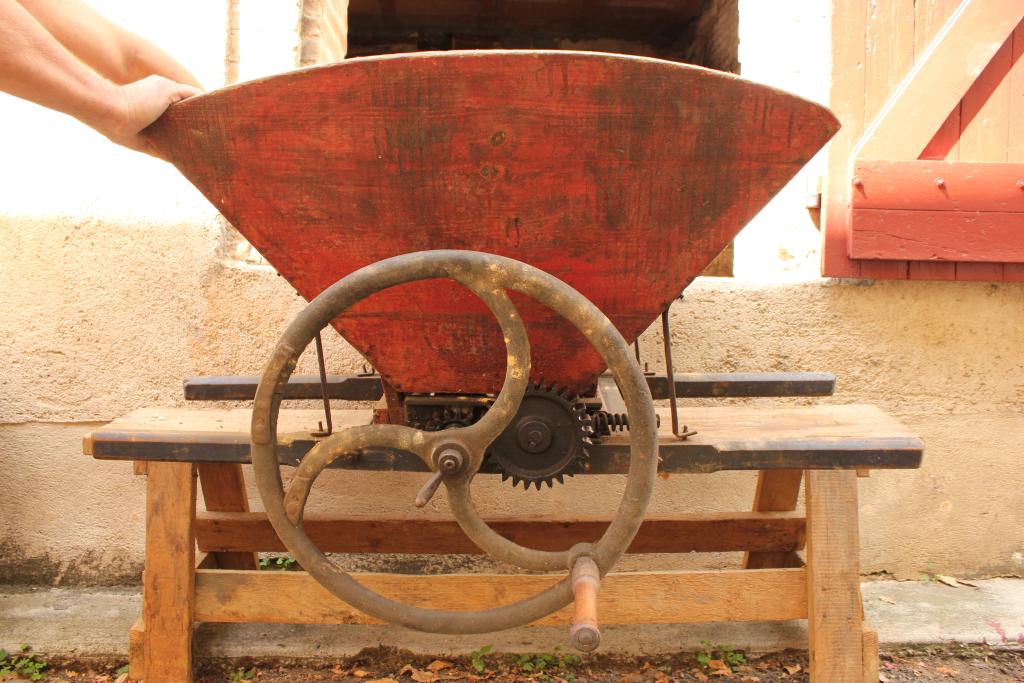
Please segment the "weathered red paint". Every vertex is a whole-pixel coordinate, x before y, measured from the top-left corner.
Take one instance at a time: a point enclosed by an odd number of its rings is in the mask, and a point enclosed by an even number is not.
[[[175,106],[149,130],[157,146],[307,299],[356,268],[396,254],[439,248],[484,251],[520,259],[560,277],[599,305],[629,340],[635,339],[835,131],[838,123],[824,107],[723,73],[653,59],[558,51],[485,51],[433,53],[357,59],[213,91]],[[335,327],[401,392],[496,392],[504,376],[504,347],[495,321],[473,294],[447,281],[408,284],[373,296],[335,321]],[[579,333],[544,307],[521,298],[514,299],[530,331],[534,376],[581,392],[591,387],[604,365]]]
[[[1024,194],[1016,185],[1024,166],[1024,5],[1016,0],[923,0],[895,3],[846,0],[833,3],[833,76],[831,104],[845,127],[832,143],[823,199],[823,274],[838,277],[963,280],[1024,281],[1024,213],[1020,209]],[[934,167],[942,174],[926,177]],[[945,182],[942,188],[934,182],[940,176]]]

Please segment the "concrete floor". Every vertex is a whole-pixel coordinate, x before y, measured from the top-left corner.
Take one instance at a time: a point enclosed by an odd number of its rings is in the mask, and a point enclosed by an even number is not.
[[[869,582],[862,585],[867,620],[878,629],[881,644],[914,644],[947,642],[1024,644],[1024,579],[995,579],[976,582],[978,587],[952,588],[937,582]],[[394,627],[372,626],[303,626],[204,624],[198,630],[196,644],[198,656],[316,658],[350,655],[367,646],[388,645],[428,654],[464,654],[489,643],[500,651],[540,652],[567,646],[565,629],[552,627],[527,627],[501,633],[472,636],[431,636]],[[128,629],[139,613],[140,597],[137,590],[0,587],[0,648],[10,650],[26,643],[38,652],[79,656],[126,656]],[[604,652],[627,654],[651,654],[699,649],[701,639],[748,650],[767,651],[806,647],[804,622],[637,626],[604,626]]]

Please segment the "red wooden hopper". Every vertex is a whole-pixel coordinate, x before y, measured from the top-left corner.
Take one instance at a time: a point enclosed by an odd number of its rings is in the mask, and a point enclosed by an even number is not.
[[[156,145],[307,300],[355,269],[391,256],[428,249],[463,249],[494,253],[525,261],[564,280],[604,310],[629,342],[642,332],[838,129],[837,120],[822,106],[724,73],[654,59],[559,51],[472,51],[361,58],[225,88],[177,104],[148,131]],[[399,392],[493,393],[502,385],[506,353],[496,321],[475,295],[450,281],[407,284],[372,296],[333,322],[338,329]],[[530,333],[534,377],[582,393],[592,387],[604,364],[576,330],[541,304],[513,295]]]

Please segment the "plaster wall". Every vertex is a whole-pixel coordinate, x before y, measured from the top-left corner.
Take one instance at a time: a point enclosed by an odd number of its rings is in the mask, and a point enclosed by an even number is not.
[[[257,373],[279,332],[302,304],[285,282],[267,268],[238,265],[222,248],[219,219],[198,194],[166,164],[121,150],[61,116],[3,97],[0,107],[0,262],[0,477],[0,582],[106,583],[136,580],[142,562],[144,481],[125,463],[100,463],[81,455],[81,436],[104,422],[140,406],[182,405],[180,379],[191,374]],[[754,222],[737,243],[737,279],[699,279],[672,311],[679,371],[830,370],[840,377],[834,402],[874,402],[901,418],[927,441],[925,465],[918,471],[877,473],[861,482],[862,570],[913,579],[926,572],[973,576],[1024,574],[1024,468],[1020,468],[1024,401],[1024,285],[974,283],[836,282],[816,277],[815,231],[804,211],[801,180]],[[777,54],[783,44],[827,62],[827,17],[815,13],[818,3],[795,2],[761,17],[760,2],[741,2],[741,61],[760,65],[748,75],[822,99],[827,95],[827,69],[795,70],[792,54]],[[163,44],[211,87],[223,80],[225,19],[222,5],[191,0],[163,6],[104,0],[95,6]],[[548,492],[525,493],[484,481],[477,500],[487,512],[592,513],[613,510],[622,486],[613,478],[591,477]],[[313,497],[317,509],[408,511],[422,478],[408,475],[330,475]],[[755,480],[747,473],[724,473],[659,480],[653,508],[689,511],[747,509]],[[360,358],[341,341],[331,338],[327,348],[334,372],[358,370]],[[657,332],[643,338],[643,353],[654,368],[660,367]],[[243,1],[240,25],[259,20],[255,4]],[[701,560],[719,566],[737,561],[736,556],[716,555]],[[630,565],[664,566],[668,558],[644,557]],[[277,52],[267,58],[276,70],[287,61]]]

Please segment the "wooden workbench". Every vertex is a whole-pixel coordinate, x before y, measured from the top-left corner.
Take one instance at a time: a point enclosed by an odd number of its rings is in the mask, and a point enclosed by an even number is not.
[[[862,622],[859,584],[856,470],[919,467],[923,445],[908,429],[873,406],[820,405],[792,407],[686,407],[686,420],[699,434],[681,442],[661,428],[662,472],[760,471],[753,511],[696,515],[680,513],[649,515],[630,549],[631,553],[746,551],[743,569],[708,571],[653,571],[610,574],[602,585],[599,606],[601,623],[683,623],[808,619],[812,678],[817,681],[877,681],[877,640]],[[263,514],[249,512],[237,464],[248,462],[249,410],[151,409],[138,410],[91,433],[84,441],[85,452],[97,458],[148,461],[146,566],[142,617],[133,629],[131,675],[153,681],[190,681],[192,624],[199,622],[378,623],[341,602],[303,572],[258,572],[254,552],[284,550]],[[478,553],[451,518],[412,513],[387,516],[306,517],[305,529],[324,552]],[[356,578],[384,595],[425,608],[479,609],[513,601],[546,587],[561,576],[512,574],[419,576],[366,573]],[[558,549],[597,537],[608,520],[594,517],[557,519],[520,517],[488,520],[509,539],[546,549]],[[281,461],[293,465],[314,442],[309,435],[322,412],[284,409],[280,416]],[[592,453],[593,472],[623,473],[629,446],[626,436],[607,437]],[[418,459],[383,450],[360,457],[356,466],[363,469],[425,471]],[[336,429],[369,421],[369,410],[333,411]],[[202,481],[208,510],[196,512],[196,473]],[[806,484],[806,516],[794,512],[802,479]],[[540,621],[546,624],[568,624],[568,609]],[[204,555],[196,562],[196,545]]]

